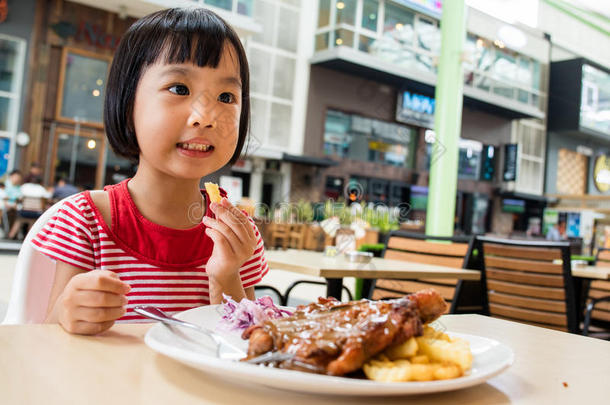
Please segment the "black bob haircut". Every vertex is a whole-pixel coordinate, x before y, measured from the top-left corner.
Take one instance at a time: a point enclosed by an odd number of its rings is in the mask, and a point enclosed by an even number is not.
[[[249,70],[246,54],[237,33],[221,18],[211,11],[203,8],[172,8],[153,13],[136,21],[123,36],[115,53],[109,74],[104,105],[104,124],[109,143],[116,154],[137,162],[139,158],[140,150],[136,137],[133,119],[133,115],[136,90],[143,71],[149,66],[156,63],[160,57],[165,57],[164,63],[193,63],[200,67],[218,67],[225,46],[232,46],[237,54],[240,72],[242,102],[236,149],[229,163],[234,164],[240,156],[247,136],[250,121]]]

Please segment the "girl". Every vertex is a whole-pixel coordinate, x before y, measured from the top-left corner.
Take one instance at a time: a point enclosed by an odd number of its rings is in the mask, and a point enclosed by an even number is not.
[[[268,271],[261,237],[253,221],[223,198],[220,203],[210,203],[208,195],[199,186],[201,178],[238,159],[247,134],[249,122],[249,74],[246,56],[238,35],[217,15],[205,9],[168,9],[143,17],[128,30],[117,49],[108,78],[104,115],[106,134],[115,153],[137,161],[138,169],[134,177],[100,191],[84,192],[68,199],[32,242],[36,249],[56,261],[56,272],[48,309],[47,322],[58,322],[70,333],[95,334],[110,328],[115,321],[132,321],[141,319],[132,308],[141,304],[156,305],[171,313],[202,305],[220,303],[224,292],[237,300],[254,297],[254,287]]]

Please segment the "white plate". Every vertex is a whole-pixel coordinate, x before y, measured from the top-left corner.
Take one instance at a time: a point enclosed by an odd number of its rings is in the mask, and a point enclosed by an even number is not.
[[[202,335],[184,328],[171,330],[163,324],[156,324],[146,334],[145,341],[148,346],[158,352],[208,373],[229,378],[233,381],[246,381],[286,390],[329,394],[352,395],[401,395],[448,391],[469,387],[481,383],[505,370],[513,363],[514,355],[511,349],[505,345],[492,339],[471,335],[447,332],[449,335],[469,340],[473,358],[472,369],[468,375],[456,379],[424,382],[381,383],[369,380],[321,375],[254,365],[220,359],[215,356],[214,346]],[[220,306],[205,306],[182,312],[176,316],[179,318],[214,329],[220,318]],[[232,343],[246,351],[248,342],[241,339],[238,332],[222,333]]]

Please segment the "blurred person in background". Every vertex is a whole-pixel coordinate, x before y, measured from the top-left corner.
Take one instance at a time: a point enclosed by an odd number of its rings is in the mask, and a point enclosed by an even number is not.
[[[15,205],[21,196],[21,186],[23,177],[21,172],[18,170],[13,170],[9,175],[5,183],[5,188],[6,198],[9,205]]]
[[[69,183],[68,183],[67,179],[63,178],[58,178],[56,185],[53,191],[52,198],[54,200],[61,200],[69,196],[76,194],[80,191],[77,187]]]
[[[564,220],[560,220],[557,224],[553,225],[548,231],[546,237],[547,240],[552,241],[560,241],[564,239],[565,239],[566,231],[566,221]]]
[[[17,236],[22,225],[27,224],[27,220],[36,219],[41,216],[46,208],[46,199],[51,198],[51,194],[42,184],[42,177],[32,177],[30,182],[24,183],[21,187],[21,202],[17,212],[16,219],[12,225],[8,237],[10,239],[15,239]]]
[[[34,183],[34,180],[38,178],[42,178],[42,170],[39,164],[34,162],[31,166],[28,173],[25,177],[25,183]]]

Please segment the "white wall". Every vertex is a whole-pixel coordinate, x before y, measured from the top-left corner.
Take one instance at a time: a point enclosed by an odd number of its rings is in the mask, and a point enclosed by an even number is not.
[[[610,38],[605,34],[548,4],[543,1],[539,1],[539,17],[538,28],[541,30],[550,34],[553,44],[552,61],[570,59],[581,56],[610,68]]]

